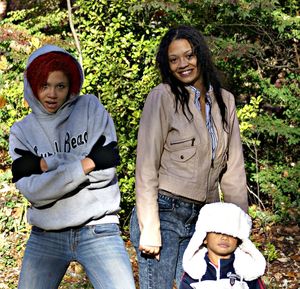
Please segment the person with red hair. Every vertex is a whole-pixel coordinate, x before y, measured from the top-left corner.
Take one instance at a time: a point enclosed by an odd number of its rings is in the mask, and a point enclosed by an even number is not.
[[[18,285],[18,289],[52,289],[58,287],[70,263],[75,260],[83,266],[94,288],[122,289],[134,289],[135,287],[130,261],[120,234],[118,214],[120,207],[120,193],[116,172],[120,159],[117,147],[117,140],[113,120],[95,95],[79,95],[84,78],[82,68],[76,59],[62,48],[52,45],[46,45],[36,50],[29,58],[24,76],[24,96],[32,111],[24,118],[11,126],[9,142],[9,151],[13,161],[12,166],[13,183],[30,203],[27,213],[27,219],[32,227],[25,251]]]
[[[55,71],[62,71],[67,77],[69,81],[69,94],[74,95],[78,94],[80,90],[81,74],[77,64],[75,63],[73,58],[69,55],[59,52],[49,52],[39,57],[33,61],[26,71],[27,78],[29,82],[33,93],[36,97],[38,95],[38,91],[47,81],[49,73]]]

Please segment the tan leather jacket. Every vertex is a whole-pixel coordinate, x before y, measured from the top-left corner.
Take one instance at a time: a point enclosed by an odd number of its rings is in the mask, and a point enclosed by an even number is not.
[[[229,125],[229,133],[224,131],[220,113],[216,100],[212,91],[210,94],[212,102],[212,115],[218,140],[215,159],[212,163],[212,158],[210,138],[204,119],[194,104],[194,92],[190,91],[189,107],[193,115],[192,121],[188,120],[182,112],[181,106],[175,113],[175,98],[167,84],[160,84],[151,91],[146,100],[140,122],[138,137],[136,172],[136,201],[137,213],[141,232],[140,245],[161,246],[160,225],[157,200],[159,188],[174,194],[199,201],[212,202],[219,201],[219,194],[218,185],[220,185],[225,201],[235,203],[246,211],[248,207],[246,181],[241,140],[234,98],[228,91],[222,90],[223,98],[227,108],[227,121]]]

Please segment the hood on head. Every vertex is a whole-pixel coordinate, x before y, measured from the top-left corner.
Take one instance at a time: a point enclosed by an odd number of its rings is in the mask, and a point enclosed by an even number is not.
[[[55,45],[53,45],[47,44],[36,50],[32,53],[28,59],[26,66],[26,70],[34,60],[38,57],[47,53],[52,52],[57,52],[64,53],[72,57],[78,68],[80,75],[81,82],[80,85],[80,90],[81,88],[83,83],[84,77],[83,71],[81,66],[75,57],[71,54],[62,48]],[[24,97],[28,104],[32,110],[34,112],[38,114],[49,114],[38,100],[34,95],[31,88],[26,75],[26,71],[25,69],[24,76]],[[78,95],[74,97],[76,98]]]

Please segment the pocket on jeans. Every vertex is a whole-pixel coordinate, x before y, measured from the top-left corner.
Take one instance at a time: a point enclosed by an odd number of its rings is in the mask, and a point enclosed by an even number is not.
[[[100,237],[109,236],[120,235],[120,230],[118,224],[114,224],[108,223],[110,224],[100,224],[91,226],[93,233],[94,234]]]
[[[158,197],[158,201],[159,211],[172,211],[174,207],[172,199],[170,197],[159,194]]]

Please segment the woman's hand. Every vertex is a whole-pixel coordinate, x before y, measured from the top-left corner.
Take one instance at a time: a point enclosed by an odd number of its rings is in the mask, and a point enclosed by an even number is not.
[[[12,182],[16,182],[21,178],[30,176],[33,174],[39,174],[43,173],[43,169],[45,168],[45,164],[41,162],[42,158],[38,156],[27,150],[19,149],[20,148],[15,148],[15,152],[21,156],[13,161],[12,166],[12,173],[13,177]]]
[[[151,256],[154,256],[159,262],[160,256],[160,247],[158,246],[147,246],[141,245],[140,244],[139,249],[142,253],[143,254]]]
[[[97,141],[94,145],[91,151],[86,157],[90,159],[94,162],[96,170],[101,170],[109,168],[115,167],[120,164],[120,160],[119,151],[117,147],[117,142],[113,141],[108,144],[104,146],[103,146],[105,142],[106,138],[103,134]]]

